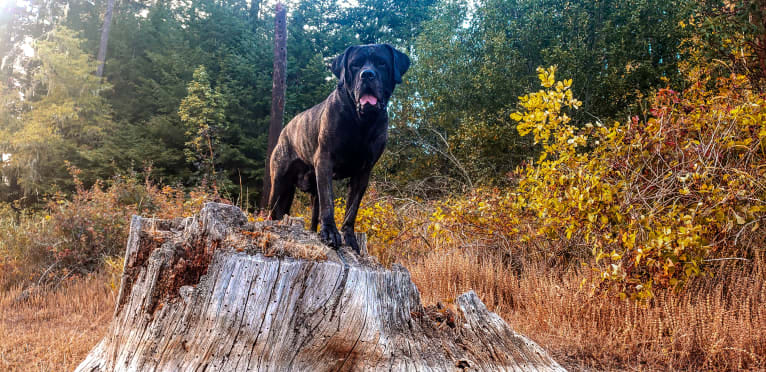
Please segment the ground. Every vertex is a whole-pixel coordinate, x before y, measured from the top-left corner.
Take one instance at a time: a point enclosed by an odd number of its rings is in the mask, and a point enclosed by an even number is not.
[[[766,329],[766,266],[761,258],[747,270],[732,270],[725,280],[705,278],[681,292],[660,294],[653,304],[644,305],[590,293],[579,286],[584,274],[580,271],[527,263],[519,272],[510,271],[502,258],[480,250],[455,249],[437,252],[402,263],[409,269],[426,305],[441,302],[449,306],[452,298],[473,288],[490,310],[498,313],[518,332],[527,336],[548,350],[557,361],[569,370],[761,370],[766,367],[766,358],[761,352],[766,344],[766,334],[753,330]],[[63,285],[58,291],[45,294],[31,294],[26,301],[18,301],[21,291],[15,290],[0,293],[0,371],[44,371],[73,370],[103,335],[113,314],[116,294],[108,274],[97,274],[86,278],[73,280]]]
[[[109,278],[102,274],[82,279],[77,279],[62,286],[58,291],[44,294],[31,294],[26,301],[18,301],[22,291],[14,290],[0,293],[0,363],[0,371],[50,371],[73,370],[105,333],[113,312],[116,293],[108,284]]]

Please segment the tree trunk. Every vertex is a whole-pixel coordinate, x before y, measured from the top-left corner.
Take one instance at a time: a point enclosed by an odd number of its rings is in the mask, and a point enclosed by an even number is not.
[[[248,223],[243,213],[236,206],[208,203],[198,216],[164,221],[133,216],[125,259],[125,266],[113,320],[106,335],[79,366],[76,371],[151,370],[176,371],[204,370],[225,371],[264,370],[325,371],[350,370],[564,370],[531,340],[516,333],[496,314],[489,312],[473,291],[459,296],[452,306],[422,307],[417,289],[405,268],[396,264],[389,270],[382,267],[364,251],[360,257],[347,248],[335,252],[321,244],[315,233],[304,230],[302,219]]]
[[[102,78],[104,69],[105,63],[106,52],[108,41],[112,18],[114,5],[114,0],[107,0],[107,7],[104,19],[101,38],[97,57],[98,65],[96,75]]]
[[[275,26],[274,61],[272,100],[270,124],[269,128],[267,153],[265,163],[263,185],[263,192],[261,200],[261,208],[268,208],[268,201],[270,190],[270,157],[277,142],[282,128],[284,112],[286,85],[286,9],[281,2],[276,3]]]

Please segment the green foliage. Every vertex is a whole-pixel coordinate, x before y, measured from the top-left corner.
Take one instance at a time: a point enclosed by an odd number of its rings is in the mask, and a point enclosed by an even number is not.
[[[441,1],[431,12],[437,16],[425,24],[414,46],[415,62],[407,77],[413,87],[396,118],[392,132],[393,152],[387,160],[388,173],[410,180],[449,175],[453,184],[464,184],[466,171],[474,183],[496,183],[505,181],[505,175],[540,150],[518,135],[508,115],[516,109],[518,97],[535,86],[535,67],[542,65],[558,65],[560,72],[574,79],[573,92],[582,99],[583,105],[574,118],[579,125],[598,117],[603,122],[623,115],[639,98],[662,86],[683,82],[678,73],[678,60],[683,32],[677,23],[688,15],[683,1],[645,0],[616,1],[512,0],[482,0],[469,5],[458,1]]]
[[[439,1],[430,0],[359,0],[357,7],[348,7],[339,20],[340,25],[350,28],[351,33],[358,39],[358,43],[363,44],[381,43],[386,42],[403,47],[408,45],[419,33],[423,22],[431,18],[431,6]]]
[[[73,190],[66,168],[66,161],[89,170],[87,176],[91,181],[100,168],[97,163],[100,147],[106,134],[112,129],[111,108],[101,93],[111,87],[93,75],[96,64],[92,57],[81,49],[82,42],[76,32],[61,26],[48,34],[45,39],[36,41],[34,48],[36,58],[31,62],[35,67],[28,72],[31,81],[30,88],[23,92],[23,99],[14,97],[11,103],[5,102],[14,109],[3,117],[3,124],[0,130],[0,152],[11,154],[10,161],[5,164],[3,172],[13,179],[13,183],[25,197],[33,199],[52,190]]]
[[[225,111],[224,113],[225,103],[220,90],[211,88],[209,79],[203,65],[194,70],[193,80],[188,84],[188,94],[181,102],[178,113],[187,130],[186,134],[189,138],[186,151],[187,160],[194,162],[201,159],[202,163],[201,167],[209,179],[215,180],[216,176],[215,170],[216,166],[215,159],[215,153],[220,144],[220,132],[226,128]]]
[[[760,1],[752,0],[718,1],[706,0],[698,3],[689,19],[680,21],[680,25],[690,31],[686,44],[689,62],[693,66],[710,66],[710,71],[718,76],[728,76],[729,73],[734,72],[748,76],[753,87],[763,90],[766,80],[766,4]]]

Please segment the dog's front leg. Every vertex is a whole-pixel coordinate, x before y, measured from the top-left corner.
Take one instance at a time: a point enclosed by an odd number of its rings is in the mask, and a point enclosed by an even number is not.
[[[370,170],[366,170],[350,179],[348,193],[346,209],[344,220],[342,227],[343,237],[346,245],[350,246],[358,253],[360,253],[360,249],[355,234],[355,221],[361,201],[369,182],[370,174]]]
[[[320,151],[319,159],[317,159],[315,168],[317,185],[317,189],[319,200],[319,215],[321,223],[320,232],[320,239],[326,244],[336,249],[340,247],[342,243],[341,238],[334,220],[334,206],[332,185],[333,169],[333,165],[329,156],[322,156]]]

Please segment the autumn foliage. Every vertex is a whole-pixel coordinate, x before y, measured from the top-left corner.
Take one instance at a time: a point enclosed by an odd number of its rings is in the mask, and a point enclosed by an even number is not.
[[[519,98],[522,110],[511,115],[522,136],[531,135],[542,150],[539,157],[512,173],[515,189],[478,188],[470,193],[431,203],[399,202],[373,194],[359,211],[358,229],[368,232],[372,246],[389,247],[400,252],[384,252],[387,256],[418,253],[395,248],[401,242],[422,240],[423,249],[437,249],[453,243],[492,247],[509,253],[527,246],[526,253],[587,266],[596,274],[582,283],[593,290],[648,301],[658,289],[679,288],[697,276],[715,274],[706,268],[719,260],[751,260],[762,248],[766,201],[766,119],[764,96],[752,90],[746,77],[737,74],[711,81],[700,68],[690,71],[691,86],[682,92],[662,88],[653,96],[651,106],[644,117],[633,116],[624,123],[589,123],[576,127],[567,112],[581,106],[570,90],[572,80],[556,81],[555,67],[538,70],[542,89]],[[336,211],[341,218],[343,202],[338,201]]]
[[[763,235],[761,224],[766,214],[766,184],[764,180],[766,157],[766,115],[764,111],[764,96],[754,93],[745,77],[739,75],[708,81],[703,70],[693,70],[691,87],[680,93],[667,89],[658,90],[646,118],[632,117],[627,123],[571,125],[564,109],[576,109],[579,104],[569,93],[570,82],[555,82],[555,68],[539,71],[544,90],[520,98],[523,111],[512,115],[519,123],[519,130],[523,135],[531,132],[544,149],[537,162],[522,168],[514,205],[518,212],[536,218],[534,231],[520,238],[552,237],[584,242],[596,259],[590,264],[598,272],[602,287],[616,288],[622,296],[627,294],[644,299],[650,298],[654,287],[676,287],[697,276],[705,274],[705,266],[711,259],[752,258],[759,246],[757,235]]]
[[[62,282],[106,268],[108,272],[122,271],[121,261],[132,215],[155,216],[161,218],[171,218],[191,215],[200,209],[205,201],[215,198],[204,186],[187,191],[168,186],[160,187],[146,179],[142,182],[135,176],[119,176],[111,179],[108,186],[99,181],[88,189],[79,181],[79,169],[71,168],[77,191],[69,199],[60,194],[50,199],[43,210],[16,214],[9,205],[0,204],[0,233],[4,237],[0,242],[0,289],[13,286],[46,285],[60,286]]]

